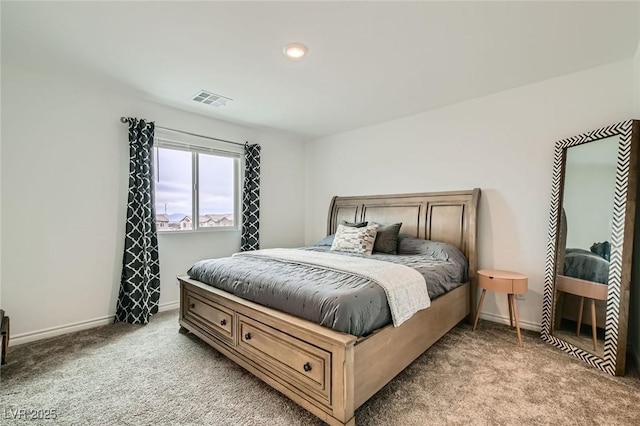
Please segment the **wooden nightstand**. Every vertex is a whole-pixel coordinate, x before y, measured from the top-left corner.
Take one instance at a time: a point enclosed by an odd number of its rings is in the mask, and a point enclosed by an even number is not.
[[[523,347],[519,324],[516,300],[514,294],[523,294],[527,292],[528,288],[528,279],[525,275],[509,271],[484,269],[477,272],[478,276],[478,286],[482,288],[482,292],[476,314],[473,330],[476,330],[480,314],[486,291],[489,290],[500,293],[506,293],[508,300],[510,324],[513,328],[514,317],[518,338],[519,346]]]

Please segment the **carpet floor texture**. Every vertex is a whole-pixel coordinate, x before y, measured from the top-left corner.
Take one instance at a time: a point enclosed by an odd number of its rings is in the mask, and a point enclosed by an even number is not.
[[[193,335],[178,333],[177,310],[156,315],[147,326],[116,324],[11,347],[0,377],[0,424],[121,425],[323,425],[321,421],[220,354]],[[515,331],[504,325],[481,321],[476,333],[466,324],[458,325],[355,412],[357,425],[640,425],[640,376],[635,368],[629,368],[626,377],[611,377],[542,342],[536,333],[524,331],[524,348],[517,348]],[[47,410],[55,410],[55,419],[30,420],[28,415],[43,416]],[[15,414],[24,409],[25,416]]]

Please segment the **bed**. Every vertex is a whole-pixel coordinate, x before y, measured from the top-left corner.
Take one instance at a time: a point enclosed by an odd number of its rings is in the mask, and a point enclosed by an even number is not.
[[[327,225],[327,235],[334,234],[340,222],[375,221],[379,223],[402,223],[401,233],[419,239],[439,241],[453,245],[462,252],[468,261],[467,281],[432,300],[429,308],[421,310],[396,328],[393,324],[353,334],[334,330],[305,319],[251,301],[187,276],[179,278],[181,289],[180,323],[182,332],[191,332],[234,361],[327,423],[333,425],[355,425],[355,409],[360,406],[454,326],[466,318],[473,318],[475,311],[477,257],[476,244],[479,189],[467,191],[370,196],[334,197],[330,204]]]

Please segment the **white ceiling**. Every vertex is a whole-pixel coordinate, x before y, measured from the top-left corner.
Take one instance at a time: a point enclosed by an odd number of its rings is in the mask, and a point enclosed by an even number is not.
[[[2,1],[2,62],[26,66],[43,66],[61,70],[85,70],[159,102],[225,120],[292,131],[308,137],[323,136],[389,120],[632,57],[640,36],[639,3],[585,2],[552,3],[508,2],[385,2],[156,2],[9,3]],[[190,98],[202,88],[234,99],[226,107],[214,108],[195,103]],[[298,63],[285,59],[280,50],[289,42],[304,42],[310,49],[308,57]]]

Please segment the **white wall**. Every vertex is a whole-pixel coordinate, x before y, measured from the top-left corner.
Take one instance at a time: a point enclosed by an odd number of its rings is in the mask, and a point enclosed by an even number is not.
[[[479,217],[479,267],[521,271],[529,276],[529,291],[525,300],[519,302],[520,317],[526,327],[536,329],[540,324],[554,144],[557,140],[629,118],[633,111],[633,96],[629,86],[633,75],[633,62],[629,60],[550,80],[444,108],[312,141],[307,146],[307,168],[306,243],[312,243],[324,236],[327,207],[332,195],[357,195],[469,189],[479,186],[482,190]],[[488,295],[483,310],[487,315],[508,318],[506,296],[498,300]]]
[[[159,125],[229,140],[259,142],[262,146],[261,183],[261,239],[264,247],[302,245],[304,238],[304,207],[300,201],[304,196],[304,145],[296,136],[241,126],[174,109],[144,100],[85,73],[60,77],[48,70],[20,69],[3,63],[2,72],[2,248],[2,305],[12,319],[12,336],[15,343],[110,321],[114,313],[120,279],[127,194],[128,156],[127,126],[118,121],[121,115],[152,119]],[[179,298],[175,277],[184,274],[190,265],[199,259],[229,255],[239,249],[240,235],[236,230],[210,233],[159,235],[161,271],[161,306],[174,307]],[[54,328],[48,333],[32,334]]]

